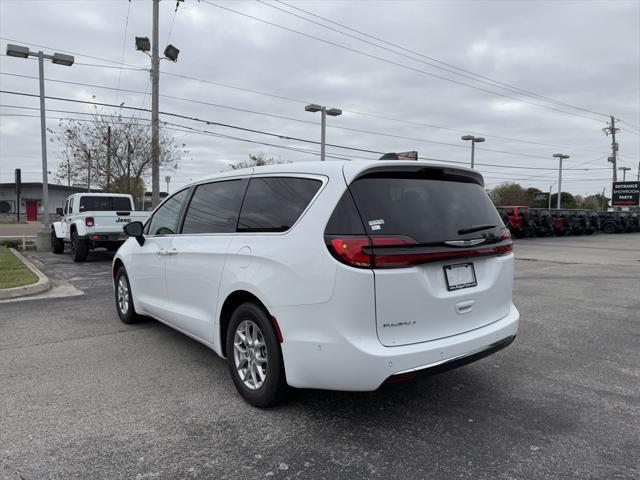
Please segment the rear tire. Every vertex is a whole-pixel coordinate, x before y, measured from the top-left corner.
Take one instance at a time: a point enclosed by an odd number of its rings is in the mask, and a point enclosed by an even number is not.
[[[612,234],[615,233],[616,230],[615,225],[611,223],[606,223],[602,228],[603,231],[608,234]]]
[[[51,234],[51,249],[54,254],[62,254],[64,251],[64,242],[63,240],[58,238],[55,232],[56,231],[52,229]]]
[[[115,289],[115,297],[116,309],[122,322],[126,324],[133,324],[139,322],[142,318],[136,313],[129,281],[125,268],[121,266],[118,271],[114,280]]]
[[[241,305],[233,312],[227,332],[226,344],[227,362],[232,379],[241,396],[250,404],[257,407],[264,408],[277,404],[285,398],[287,389],[284,366],[279,342],[271,320],[264,310],[254,303],[247,302]]]
[[[73,232],[71,236],[71,247],[72,257],[74,262],[82,262],[86,261],[88,254],[88,248],[86,242],[83,240],[79,239],[76,232]]]

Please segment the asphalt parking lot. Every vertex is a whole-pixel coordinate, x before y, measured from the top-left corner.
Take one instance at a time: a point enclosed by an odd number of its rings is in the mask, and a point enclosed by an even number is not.
[[[231,479],[454,479],[639,479],[640,427],[640,234],[518,240],[514,300],[522,315],[518,340],[509,348],[469,366],[437,376],[388,385],[371,394],[297,390],[286,404],[265,411],[244,404],[234,389],[225,362],[202,345],[154,321],[132,326],[122,324],[115,313],[110,282],[110,255],[96,255],[86,264],[73,264],[69,255],[30,254],[60,286],[68,283],[83,291],[83,295],[0,304],[0,479],[171,479],[194,478]]]

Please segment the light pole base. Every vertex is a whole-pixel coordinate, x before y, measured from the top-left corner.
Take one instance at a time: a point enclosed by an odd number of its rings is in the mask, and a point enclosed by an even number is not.
[[[47,251],[51,250],[51,229],[42,229],[37,232],[36,249],[38,252],[43,251]]]

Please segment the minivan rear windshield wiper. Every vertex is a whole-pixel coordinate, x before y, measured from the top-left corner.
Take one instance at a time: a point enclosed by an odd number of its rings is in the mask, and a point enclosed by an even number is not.
[[[456,232],[460,235],[477,232],[480,231],[489,229],[497,227],[495,225],[485,224],[483,225],[476,225],[460,229]]]

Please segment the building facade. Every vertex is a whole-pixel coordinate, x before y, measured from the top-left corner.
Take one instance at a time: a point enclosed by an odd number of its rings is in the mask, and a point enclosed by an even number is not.
[[[19,209],[20,215],[20,221],[37,221],[42,219],[43,207],[42,201],[43,193],[42,183],[34,182],[27,182],[22,184]],[[15,183],[0,183],[0,215],[1,219],[16,221],[17,216]],[[63,207],[65,198],[73,193],[87,192],[86,188],[53,184],[49,184],[49,213],[55,215],[56,209]]]

